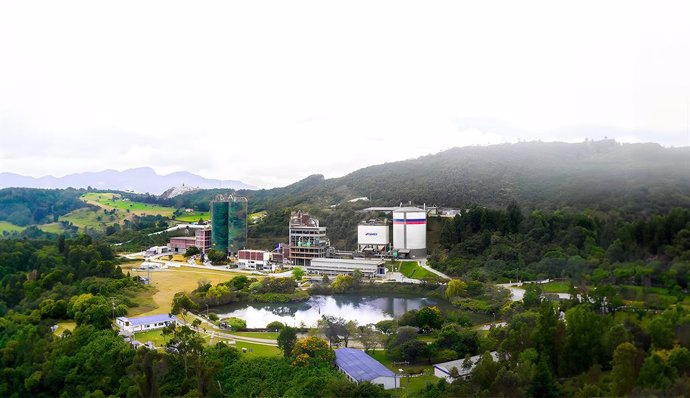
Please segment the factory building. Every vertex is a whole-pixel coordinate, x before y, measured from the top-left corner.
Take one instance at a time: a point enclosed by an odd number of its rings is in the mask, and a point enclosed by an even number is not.
[[[296,266],[309,266],[312,259],[321,257],[325,257],[326,250],[330,243],[326,235],[326,227],[319,227],[319,221],[307,213],[300,211],[292,211],[289,223],[289,240],[288,244],[289,250],[289,259],[292,264]]]
[[[388,252],[390,241],[389,224],[384,221],[374,220],[369,220],[358,225],[358,251],[372,254]]]
[[[384,276],[386,272],[385,263],[383,260],[364,259],[347,259],[325,258],[314,258],[306,269],[311,273],[331,275],[346,274],[351,274],[355,269],[359,269],[366,277]]]
[[[236,253],[241,249],[246,248],[247,234],[247,216],[248,204],[247,199],[243,197],[227,196],[219,195],[211,203],[211,220],[212,226],[211,241],[211,245],[213,249],[226,253]]]
[[[396,251],[400,257],[426,257],[426,235],[427,219],[425,210],[414,207],[400,207],[393,210],[393,244],[394,256]]]
[[[270,256],[270,252],[266,251],[258,250],[239,250],[237,255],[238,261],[238,267],[245,269],[257,270],[262,270],[266,268],[270,269],[270,263],[269,265]]]

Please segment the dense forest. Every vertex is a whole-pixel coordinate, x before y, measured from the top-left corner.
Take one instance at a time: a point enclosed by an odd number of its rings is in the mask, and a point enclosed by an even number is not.
[[[59,217],[72,211],[87,205],[78,198],[85,192],[85,190],[65,189],[55,189],[51,190],[26,188],[8,188],[4,189],[0,189],[0,221],[6,221],[19,226],[24,226],[58,221]]]

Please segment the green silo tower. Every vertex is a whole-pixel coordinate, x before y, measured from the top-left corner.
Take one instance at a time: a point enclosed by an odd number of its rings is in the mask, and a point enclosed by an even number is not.
[[[211,234],[212,248],[226,254],[228,253],[229,233],[229,203],[227,200],[223,201],[215,201],[211,202],[211,217],[212,227]]]

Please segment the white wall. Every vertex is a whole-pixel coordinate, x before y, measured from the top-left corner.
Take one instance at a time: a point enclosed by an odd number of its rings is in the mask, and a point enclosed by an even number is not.
[[[386,225],[358,225],[358,244],[363,245],[385,245],[389,243],[389,227]]]
[[[372,380],[371,383],[374,384],[382,385],[385,390],[397,388],[398,387],[396,383],[399,378],[400,377],[379,377]]]

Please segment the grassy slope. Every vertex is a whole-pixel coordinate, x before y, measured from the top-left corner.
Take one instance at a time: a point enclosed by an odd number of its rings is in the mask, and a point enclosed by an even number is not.
[[[8,222],[4,221],[0,221],[0,234],[4,231],[11,232],[19,232],[24,231],[25,227],[18,226]]]
[[[217,284],[232,279],[237,273],[182,267],[184,268],[171,268],[167,270],[151,272],[152,285],[150,290],[141,294],[135,301],[141,305],[131,309],[128,315],[133,316],[138,316],[151,315],[161,313],[166,313],[170,311],[172,299],[177,292],[186,291],[190,292],[198,287],[200,282],[209,282],[213,284]],[[130,263],[122,266],[123,272],[130,272],[131,275],[136,275],[137,271],[131,269],[139,263]],[[138,271],[139,275],[146,276],[146,272]]]
[[[112,193],[97,193],[91,192],[82,195],[81,199],[87,203],[95,205],[108,210],[115,209],[126,211],[127,210],[138,215],[160,215],[170,217],[175,210],[173,207],[169,207],[126,200],[122,200],[120,194]]]

